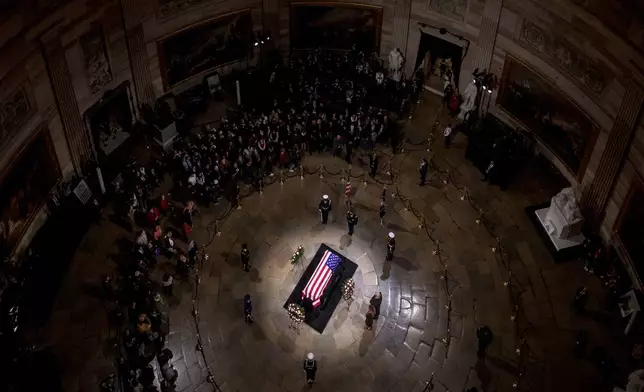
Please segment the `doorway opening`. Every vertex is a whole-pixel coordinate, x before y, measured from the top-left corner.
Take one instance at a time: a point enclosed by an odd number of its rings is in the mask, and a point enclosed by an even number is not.
[[[425,88],[443,97],[446,84],[450,82],[453,86],[457,87],[459,79],[460,70],[463,57],[463,47],[447,40],[421,31],[421,35],[415,67],[417,69],[422,66]]]

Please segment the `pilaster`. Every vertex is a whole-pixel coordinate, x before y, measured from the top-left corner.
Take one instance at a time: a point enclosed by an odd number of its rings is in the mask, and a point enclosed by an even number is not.
[[[503,0],[486,0],[480,29],[477,41],[477,56],[474,62],[474,68],[478,68],[480,70],[489,70],[491,63],[495,45],[501,14],[503,4]]]
[[[632,80],[628,86],[612,129],[609,134],[605,149],[600,159],[599,165],[589,189],[582,197],[582,209],[588,228],[597,229],[602,221],[605,209],[616,182],[620,170],[624,161],[627,157],[630,145],[644,101],[644,89]]]
[[[393,23],[393,47],[399,49],[404,54],[405,58],[409,57],[407,50],[409,33],[411,8],[412,2],[411,0],[395,0]]]
[[[127,49],[129,56],[132,76],[137,98],[139,105],[145,104],[152,105],[155,100],[155,96],[150,75],[145,38],[142,24],[143,16],[142,8],[139,0],[121,0],[124,27],[126,32]]]
[[[70,72],[62,43],[59,29],[55,28],[41,38],[43,54],[46,64],[53,93],[55,98],[73,166],[76,172],[80,173],[84,164],[92,158],[92,151],[91,142],[79,109]]]

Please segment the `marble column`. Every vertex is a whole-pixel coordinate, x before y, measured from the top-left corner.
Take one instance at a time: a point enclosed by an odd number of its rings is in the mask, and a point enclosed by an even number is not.
[[[41,39],[43,54],[47,67],[50,81],[58,109],[72,163],[76,172],[80,173],[84,164],[92,158],[91,142],[79,109],[64,49],[58,27],[53,29]]]
[[[627,89],[616,118],[607,140],[605,149],[601,157],[597,171],[588,190],[582,197],[582,210],[588,227],[595,230],[601,225],[609,198],[613,190],[624,160],[627,158],[630,145],[644,101],[644,89],[632,80],[627,83]]]
[[[155,100],[155,96],[150,75],[146,45],[142,23],[143,15],[140,0],[121,0],[124,27],[126,32],[126,40],[129,57],[132,76],[137,98],[139,105],[146,104],[152,105]]]
[[[477,50],[476,57],[474,61],[474,68],[478,68],[480,70],[489,70],[492,61],[501,13],[503,4],[503,0],[486,0],[484,8],[480,30],[477,41]]]
[[[410,19],[412,0],[395,0],[393,26],[393,48],[398,48],[407,60],[410,55],[406,53],[408,44],[409,30],[411,21]]]

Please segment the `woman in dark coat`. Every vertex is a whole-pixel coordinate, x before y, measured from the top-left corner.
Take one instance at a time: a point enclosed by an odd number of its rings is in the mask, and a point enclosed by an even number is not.
[[[380,307],[382,303],[382,294],[381,292],[377,292],[376,294],[371,297],[370,304],[374,309],[374,314],[373,319],[378,319],[380,312]]]

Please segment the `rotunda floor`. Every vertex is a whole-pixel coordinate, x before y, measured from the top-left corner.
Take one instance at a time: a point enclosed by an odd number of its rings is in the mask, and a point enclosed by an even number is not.
[[[210,257],[199,271],[199,295],[194,303],[197,278],[178,282],[170,306],[168,346],[175,354],[173,362],[179,373],[177,391],[214,391],[208,380],[209,369],[222,391],[299,391],[306,387],[301,363],[307,352],[314,352],[319,364],[315,391],[423,391],[431,379],[435,391],[462,391],[470,386],[489,391],[530,390],[573,391],[595,383],[591,366],[572,358],[575,331],[581,328],[592,330],[594,340],[608,339],[608,333],[590,321],[571,316],[569,305],[576,289],[583,284],[599,292],[598,281],[584,273],[577,261],[556,266],[525,213],[524,207],[546,201],[553,194],[527,178],[504,193],[484,182],[476,169],[464,159],[465,137],[457,134],[451,149],[443,149],[439,138],[433,159],[443,174],[430,170],[428,186],[418,187],[418,163],[427,154],[425,139],[440,109],[432,99],[422,103],[404,130],[411,141],[391,161],[375,181],[362,175],[369,164],[356,157],[352,168],[352,201],[360,220],[352,237],[347,234],[343,171],[350,169],[340,159],[324,156],[307,157],[304,164],[309,172],[323,167],[324,176],[284,173],[284,184],[275,183],[241,201],[243,206],[218,223],[219,236],[215,235],[214,223],[228,207],[223,204],[200,213],[193,231],[197,243],[204,244]],[[133,236],[105,219],[99,227],[92,228],[76,257],[57,302],[50,326],[42,336],[43,342],[53,345],[63,364],[66,391],[96,390],[99,380],[113,370],[113,341],[100,300],[82,293],[85,285],[99,283],[101,275],[114,269],[109,257],[119,240]],[[294,330],[282,306],[322,242],[357,263],[355,297],[351,303],[341,302],[322,335],[303,325]],[[369,298],[377,291],[383,292],[382,314],[371,332],[363,329]],[[476,328],[487,324],[496,335],[485,361],[476,357]],[[321,225],[316,207],[322,194],[329,194],[335,206],[328,226]],[[246,293],[253,297],[255,324],[244,324],[242,300]],[[386,189],[388,205],[384,226],[380,224],[377,210],[384,183],[390,183]],[[393,261],[385,261],[386,238],[389,231],[396,233],[397,247]],[[241,243],[247,243],[251,252],[251,272],[243,272],[239,256]],[[300,244],[306,251],[301,265],[291,265],[290,257]],[[199,309],[199,333],[204,353],[197,352],[197,335],[193,307]],[[172,265],[162,263],[158,269],[173,271]]]

